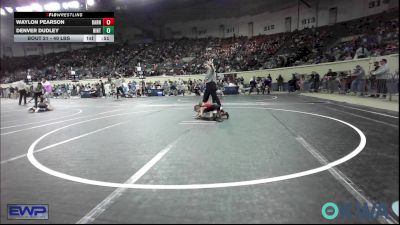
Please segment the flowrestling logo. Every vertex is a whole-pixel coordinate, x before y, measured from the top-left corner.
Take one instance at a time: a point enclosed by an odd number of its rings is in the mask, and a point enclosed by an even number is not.
[[[8,219],[11,220],[47,220],[49,217],[49,209],[48,205],[28,204],[23,204],[25,205],[19,204],[9,204],[8,206],[7,204],[8,212]]]
[[[376,220],[380,217],[389,217],[389,209],[391,208],[394,214],[398,215],[398,201],[389,206],[384,203],[377,203],[372,205],[370,208],[367,203],[360,203],[346,202],[338,203],[330,202],[326,203],[322,206],[321,213],[324,218],[328,220],[333,220],[338,219],[342,220],[370,221]]]

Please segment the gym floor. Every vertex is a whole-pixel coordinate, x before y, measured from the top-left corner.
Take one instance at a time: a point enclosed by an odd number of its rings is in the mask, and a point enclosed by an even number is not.
[[[275,93],[271,95],[227,96],[222,97],[223,108],[230,113],[230,119],[220,122],[193,120],[193,106],[202,99],[192,96],[156,97],[125,99],[50,99],[55,111],[43,113],[27,113],[28,106],[18,106],[16,100],[1,99],[1,223],[22,223],[27,221],[7,220],[7,204],[49,204],[49,221],[28,221],[31,223],[306,223],[398,223],[398,217],[390,211],[389,215],[372,220],[337,218],[329,221],[321,215],[321,208],[326,202],[374,204],[380,202],[390,205],[399,199],[399,114],[394,112],[318,99],[306,96]]]

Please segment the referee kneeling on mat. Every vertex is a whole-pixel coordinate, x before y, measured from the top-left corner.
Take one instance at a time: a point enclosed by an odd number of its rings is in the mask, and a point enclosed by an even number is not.
[[[213,64],[213,59],[206,61],[205,64],[204,64],[207,70],[206,74],[205,79],[206,86],[203,98],[203,102],[205,103],[208,101],[210,94],[212,97],[213,103],[217,103],[220,107],[221,105],[221,103],[217,95],[216,74],[215,68]]]

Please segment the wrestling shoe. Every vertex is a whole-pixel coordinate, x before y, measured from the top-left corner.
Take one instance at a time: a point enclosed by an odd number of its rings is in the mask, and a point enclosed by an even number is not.
[[[219,117],[215,119],[217,122],[222,122],[223,120],[223,119]]]

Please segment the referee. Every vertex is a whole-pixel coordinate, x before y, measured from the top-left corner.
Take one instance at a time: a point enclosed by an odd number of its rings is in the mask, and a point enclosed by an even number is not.
[[[18,82],[17,85],[19,93],[19,105],[21,105],[22,99],[23,97],[24,99],[24,105],[28,104],[27,103],[26,101],[27,97],[27,85],[26,85],[24,80],[22,80]]]
[[[203,98],[203,102],[205,103],[208,101],[210,94],[212,97],[213,103],[217,103],[220,107],[221,105],[221,103],[217,95],[216,90],[217,92],[216,79],[216,73],[215,68],[213,64],[213,60],[211,59],[207,61],[204,64],[207,70],[205,77],[206,88],[204,94]]]

